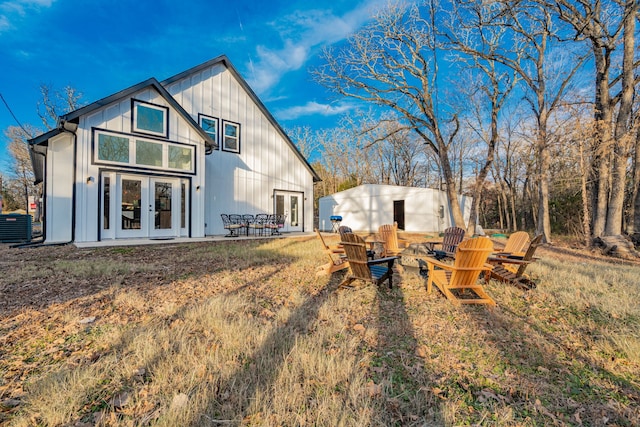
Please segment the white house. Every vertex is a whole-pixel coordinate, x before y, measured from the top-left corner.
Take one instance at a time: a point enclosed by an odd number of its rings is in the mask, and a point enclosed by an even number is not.
[[[47,242],[91,242],[109,239],[183,237],[200,237],[225,233],[221,217],[223,213],[253,214],[262,213],[286,214],[285,231],[307,231],[313,229],[313,184],[319,177],[255,94],[224,55],[160,82],[152,78],[60,117],[59,127],[29,141],[37,183],[44,181],[44,235]]]
[[[331,222],[331,216],[342,217],[341,225],[347,225],[355,231],[362,231],[375,232],[380,225],[397,222],[399,228],[409,232],[440,232],[454,225],[446,193],[435,189],[389,185],[365,184],[332,195],[319,198],[319,226],[322,231],[332,231],[334,223]],[[460,195],[459,201],[465,222],[469,221],[472,198]]]

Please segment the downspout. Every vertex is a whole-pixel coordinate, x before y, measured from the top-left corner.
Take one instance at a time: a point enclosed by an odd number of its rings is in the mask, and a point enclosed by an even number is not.
[[[71,240],[63,244],[73,243],[75,241],[76,219],[76,210],[77,176],[77,133],[78,124],[67,121],[64,119],[60,119],[58,124],[61,131],[71,133],[73,136],[73,178],[72,199]]]

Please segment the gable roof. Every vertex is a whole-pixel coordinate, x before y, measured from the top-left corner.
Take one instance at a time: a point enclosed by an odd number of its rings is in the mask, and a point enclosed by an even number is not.
[[[64,130],[62,124],[66,122],[78,123],[79,117],[90,113],[98,109],[110,104],[126,98],[143,89],[150,88],[154,88],[178,113],[182,117],[193,127],[204,140],[207,154],[211,153],[215,144],[211,138],[184,109],[155,78],[150,78],[142,82],[109,96],[59,117],[59,127],[27,141],[32,145],[46,145],[49,139],[65,131]]]
[[[235,78],[239,82],[241,86],[258,107],[261,111],[291,148],[295,154],[306,167],[313,177],[313,182],[318,182],[322,180],[286,133],[245,80],[232,64],[226,55],[221,55],[206,62],[191,68],[162,81],[161,84],[165,87],[177,81],[208,68],[218,64],[223,64]]]

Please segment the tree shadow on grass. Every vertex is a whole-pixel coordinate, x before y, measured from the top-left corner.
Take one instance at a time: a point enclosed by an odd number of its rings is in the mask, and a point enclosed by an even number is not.
[[[199,419],[194,420],[194,425],[203,425],[201,423],[240,424],[247,418],[256,417],[255,423],[260,424],[266,421],[260,418],[264,416],[268,418],[272,414],[260,414],[254,413],[251,407],[252,403],[258,396],[271,393],[278,377],[298,339],[302,338],[309,334],[312,325],[318,317],[319,310],[327,301],[330,296],[338,287],[340,281],[334,279],[313,295],[308,295],[302,304],[294,309],[285,322],[276,326],[263,341],[263,345],[245,358],[243,366],[240,366],[232,376],[222,381],[217,387],[217,395],[210,397],[208,407]],[[226,396],[234,401],[232,405],[225,406],[220,400],[220,396]],[[279,420],[272,420],[268,422],[276,422]]]
[[[393,288],[389,289],[386,282],[379,287],[376,292],[377,308],[377,316],[373,321],[372,327],[378,332],[371,345],[364,341],[362,350],[370,355],[371,363],[368,374],[370,378],[369,391],[375,401],[377,412],[374,418],[374,425],[394,426],[431,425],[443,425],[443,420],[438,399],[431,390],[429,379],[433,374],[420,355],[420,346],[407,310],[407,305],[402,276],[396,272],[404,267],[396,266],[393,278]]]

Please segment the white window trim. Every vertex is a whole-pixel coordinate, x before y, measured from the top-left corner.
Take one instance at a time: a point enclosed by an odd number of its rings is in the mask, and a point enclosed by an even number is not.
[[[238,123],[226,120],[222,120],[222,131],[220,136],[221,140],[221,147],[222,151],[230,152],[240,154],[241,148],[241,128],[240,123]],[[237,145],[237,149],[230,149],[226,147],[226,136],[225,132],[227,124],[235,126],[237,128],[236,137]]]
[[[169,108],[164,106],[154,104],[143,101],[132,99],[132,132],[143,134],[159,136],[166,138],[168,138],[168,120]],[[162,124],[163,128],[163,132],[155,132],[150,130],[138,128],[137,124],[138,114],[138,106],[141,105],[150,109],[154,109],[163,112],[163,122]]]
[[[215,144],[213,150],[220,150],[220,119],[215,117],[206,115],[199,112],[198,117],[198,121],[201,128],[211,137],[210,133],[204,130],[203,123],[203,119],[214,121],[216,124],[216,137],[212,138]]]

